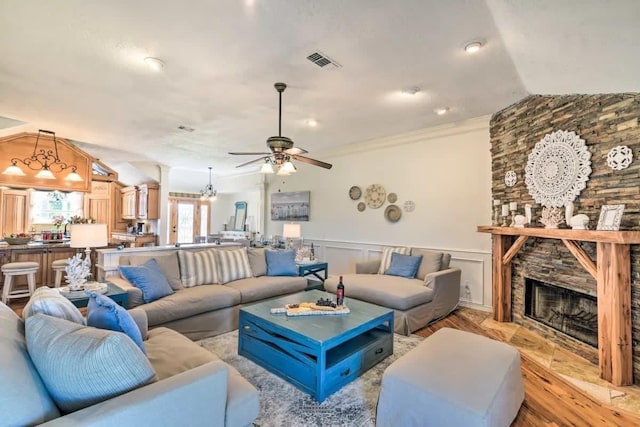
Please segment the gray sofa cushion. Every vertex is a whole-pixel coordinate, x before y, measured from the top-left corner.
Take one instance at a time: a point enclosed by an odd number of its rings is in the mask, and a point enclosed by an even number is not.
[[[249,248],[248,253],[249,261],[254,278],[255,277],[263,276],[267,274],[267,268],[265,252],[265,248]]]
[[[262,276],[260,277],[243,279],[227,283],[223,286],[235,289],[241,294],[241,303],[244,304],[286,294],[302,291],[306,289],[307,283],[306,279],[299,277],[277,276]]]
[[[148,359],[156,373],[159,381],[164,379],[220,358],[201,347],[179,333],[167,328],[161,327],[149,331],[148,338],[145,343]]]
[[[422,261],[418,270],[416,277],[421,280],[424,280],[426,275],[441,270],[442,264],[443,252],[436,252],[417,248],[413,248],[411,253],[415,256],[416,255],[422,255]]]
[[[409,279],[400,277],[376,274],[349,274],[343,276],[343,281],[345,288],[345,300],[348,307],[349,296],[350,297],[376,304],[396,310],[407,310],[413,307],[430,302],[433,300],[433,290],[426,287],[422,281],[418,279]],[[335,294],[338,281],[337,277],[331,276],[325,283],[325,289]]]
[[[0,394],[0,424],[11,426],[35,425],[61,416],[44,385],[28,354],[24,334],[24,323],[13,311],[0,302],[0,376],[2,380],[3,388]]]
[[[135,266],[142,265],[151,259],[155,258],[160,268],[167,280],[173,290],[178,290],[183,288],[181,280],[178,260],[177,251],[168,252],[156,255],[133,255],[128,257],[129,264]]]
[[[202,313],[236,305],[240,303],[240,292],[226,285],[222,286],[218,285],[202,285],[189,288],[185,288],[177,291],[173,294],[155,301],[140,306],[147,314],[150,327],[179,319],[185,318]]]

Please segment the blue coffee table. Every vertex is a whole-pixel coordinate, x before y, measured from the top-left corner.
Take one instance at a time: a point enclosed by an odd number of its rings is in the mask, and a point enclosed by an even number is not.
[[[327,397],[393,353],[393,310],[356,300],[345,300],[351,313],[342,315],[304,316],[288,317],[283,314],[271,314],[269,309],[283,307],[288,303],[314,302],[320,298],[336,298],[331,294],[316,290],[311,290],[241,308],[239,315],[239,330],[238,353],[291,383],[321,402]]]

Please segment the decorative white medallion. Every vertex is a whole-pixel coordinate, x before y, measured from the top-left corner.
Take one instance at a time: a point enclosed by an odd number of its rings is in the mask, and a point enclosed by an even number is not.
[[[405,201],[405,202],[403,206],[405,212],[413,212],[415,209],[415,204],[413,201],[409,200],[410,201]]]
[[[633,153],[631,149],[627,146],[616,146],[610,150],[607,156],[607,163],[610,168],[614,170],[620,170],[625,169],[632,163],[633,157]]]
[[[540,204],[547,207],[561,207],[575,199],[585,187],[591,173],[591,155],[584,141],[575,132],[560,130],[546,135],[537,143],[528,157],[528,161],[525,170],[525,183],[531,196]]]
[[[517,182],[517,175],[515,171],[509,170],[511,171],[506,172],[504,180],[506,185],[509,187],[513,187]]]

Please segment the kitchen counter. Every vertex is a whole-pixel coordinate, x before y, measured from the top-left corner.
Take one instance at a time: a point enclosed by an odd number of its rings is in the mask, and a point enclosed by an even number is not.
[[[158,236],[152,233],[147,233],[139,234],[135,233],[119,232],[111,232],[111,241],[120,242],[127,245],[131,247],[135,247],[149,245],[153,246],[157,245]]]
[[[69,244],[69,240],[61,242],[49,243],[45,243],[42,241],[35,242],[31,242],[27,244],[17,245],[12,245],[8,244],[0,243],[0,250],[13,250],[26,249],[49,248],[66,248],[70,247]]]

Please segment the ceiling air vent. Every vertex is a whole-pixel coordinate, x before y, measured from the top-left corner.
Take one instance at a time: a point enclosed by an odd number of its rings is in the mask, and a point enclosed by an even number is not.
[[[336,67],[341,67],[341,65],[324,54],[318,51],[315,51],[306,58],[320,67],[324,67],[327,65],[331,64]]]

